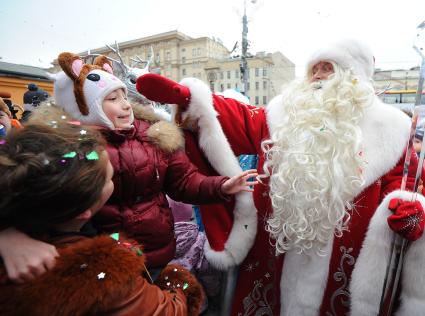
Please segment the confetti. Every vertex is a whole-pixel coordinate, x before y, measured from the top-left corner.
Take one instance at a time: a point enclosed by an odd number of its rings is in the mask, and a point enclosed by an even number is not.
[[[110,237],[117,241],[119,240],[119,233],[114,233],[110,235]]]
[[[99,156],[97,152],[95,151],[91,151],[90,153],[86,154],[86,159],[89,160],[99,160]]]
[[[80,269],[81,271],[85,270],[88,266],[88,264],[86,263],[84,263],[80,265]]]
[[[106,275],[106,273],[102,272],[98,274],[97,277],[99,280],[104,279]]]
[[[69,152],[63,155],[62,157],[65,158],[73,158],[78,154],[74,151],[70,152]]]

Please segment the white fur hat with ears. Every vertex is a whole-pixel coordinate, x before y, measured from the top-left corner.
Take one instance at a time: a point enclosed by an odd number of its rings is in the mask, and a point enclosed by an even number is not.
[[[321,61],[327,61],[334,62],[344,69],[351,69],[354,75],[358,77],[361,80],[371,81],[374,71],[374,56],[369,46],[362,42],[356,39],[346,38],[348,39],[342,39],[329,44],[319,49],[311,55],[307,62],[307,76],[311,75],[312,67]]]
[[[63,72],[56,74],[54,84],[54,94],[56,102],[61,107],[68,113],[76,119],[86,124],[102,126],[111,129],[115,129],[114,125],[104,112],[102,104],[105,97],[114,90],[121,88],[127,93],[126,85],[120,80],[112,74],[112,69],[111,64],[103,55],[96,59],[94,65],[84,64],[82,60],[76,55],[69,53],[63,53],[59,55],[58,60]]]

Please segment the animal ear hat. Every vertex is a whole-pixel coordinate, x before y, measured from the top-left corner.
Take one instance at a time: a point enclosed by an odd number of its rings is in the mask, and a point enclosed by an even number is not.
[[[102,105],[104,98],[113,91],[122,88],[127,94],[127,89],[124,83],[114,76],[111,62],[104,56],[98,56],[95,60],[93,65],[89,64],[84,64],[83,60],[77,55],[65,52],[59,55],[58,60],[59,64],[63,70],[55,76],[54,91],[56,103],[64,109],[68,113],[76,119],[86,124],[102,126],[111,129],[116,129],[113,124],[104,113]]]

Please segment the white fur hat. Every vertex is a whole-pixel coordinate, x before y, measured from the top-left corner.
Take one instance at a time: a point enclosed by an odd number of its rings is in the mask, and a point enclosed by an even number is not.
[[[371,50],[368,45],[355,39],[343,39],[332,43],[318,50],[309,57],[307,64],[307,75],[310,75],[312,67],[320,61],[332,61],[345,69],[351,69],[354,75],[358,76],[360,79],[368,81],[372,78],[374,71],[374,58]]]
[[[111,129],[115,129],[114,125],[104,112],[102,104],[105,97],[114,90],[121,88],[127,93],[127,89],[125,84],[111,73],[113,69],[104,65],[105,70],[89,65],[83,65],[81,60],[74,55],[68,54],[72,57],[67,60],[67,66],[64,61],[61,66],[65,71],[56,74],[54,82],[54,94],[56,102],[61,107],[68,113],[76,119],[86,124],[102,126]]]

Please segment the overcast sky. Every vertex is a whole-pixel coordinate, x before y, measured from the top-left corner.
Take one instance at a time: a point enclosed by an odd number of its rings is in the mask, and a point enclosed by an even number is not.
[[[240,42],[242,28],[243,0],[118,0],[74,0],[70,1],[50,0],[22,0],[4,1],[0,1],[0,53],[1,61],[45,67],[49,67],[51,62],[62,51],[80,52],[92,48],[102,47],[106,43],[121,42],[173,30],[177,30],[193,37],[209,36],[221,39],[227,48],[231,49],[236,41]],[[269,52],[280,51],[296,64],[296,73],[301,75],[307,57],[323,42],[342,37],[357,37],[368,43],[374,52],[376,60],[376,66],[383,69],[400,68],[404,69],[419,65],[420,57],[412,48],[416,28],[425,18],[425,0],[353,0],[349,1],[259,0],[254,4],[248,0],[247,9],[250,46],[250,52],[264,51]]]

